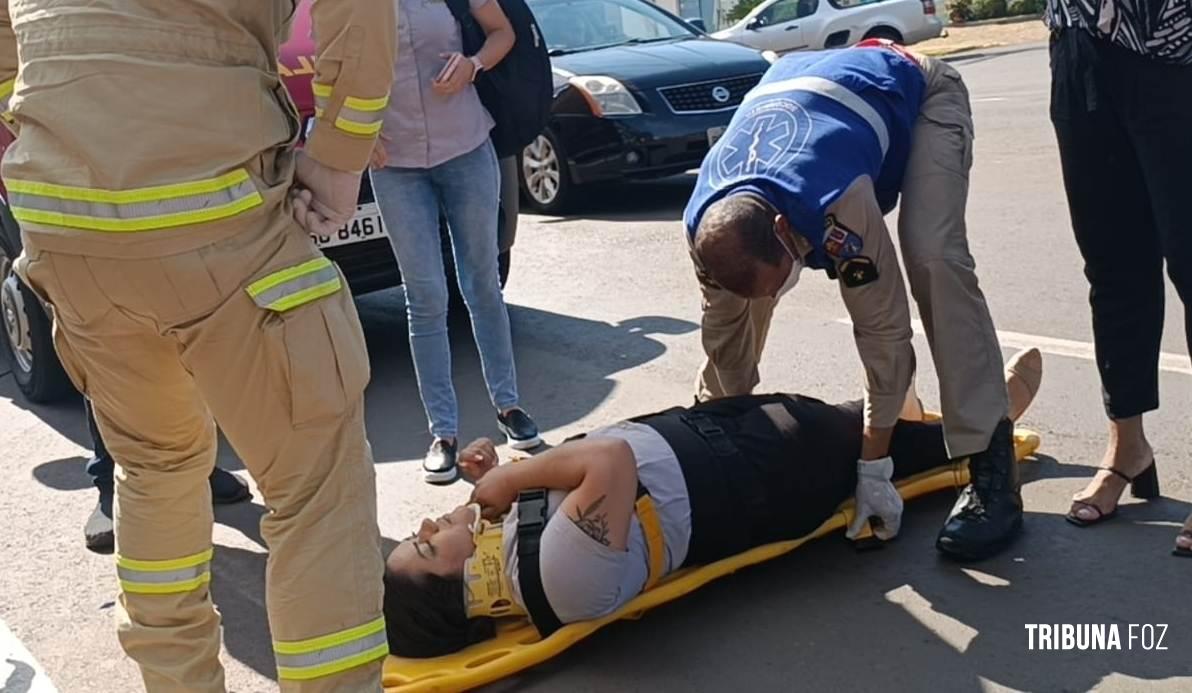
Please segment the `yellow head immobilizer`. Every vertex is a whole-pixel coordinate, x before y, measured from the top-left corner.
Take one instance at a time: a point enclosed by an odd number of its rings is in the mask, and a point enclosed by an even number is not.
[[[466,561],[464,566],[465,596],[468,617],[487,617],[524,616],[526,612],[514,601],[512,587],[506,572],[503,548],[503,525],[499,521],[494,523],[481,519],[479,505],[473,504],[476,520],[473,526],[473,537],[476,549],[472,557]]]

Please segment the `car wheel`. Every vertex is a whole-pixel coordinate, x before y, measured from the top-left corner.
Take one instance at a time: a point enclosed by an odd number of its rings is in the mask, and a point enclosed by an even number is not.
[[[863,39],[887,39],[895,43],[902,44],[904,40],[900,32],[890,27],[877,27],[872,29],[864,35]]]
[[[62,367],[53,346],[52,335],[52,323],[36,296],[12,271],[12,263],[6,255],[0,252],[0,319],[3,323],[3,347],[7,352],[14,379],[24,396],[33,403],[48,403],[58,399],[72,391],[73,387]]]
[[[567,168],[566,157],[557,139],[550,131],[546,130],[527,146],[519,156],[519,177],[522,190],[529,206],[537,211],[549,214],[559,214],[565,211],[574,196],[575,185],[571,181]]]

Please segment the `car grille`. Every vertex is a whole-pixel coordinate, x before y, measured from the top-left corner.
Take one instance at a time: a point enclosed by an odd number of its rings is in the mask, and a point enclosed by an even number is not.
[[[658,88],[671,110],[677,113],[692,113],[725,110],[739,106],[747,92],[757,84],[761,77],[761,73],[757,73],[738,77]],[[727,90],[728,94],[727,100],[717,100],[713,93],[720,89]]]

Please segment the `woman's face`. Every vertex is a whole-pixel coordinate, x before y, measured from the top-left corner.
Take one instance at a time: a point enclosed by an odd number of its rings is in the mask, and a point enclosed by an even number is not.
[[[424,519],[416,534],[401,542],[388,557],[387,564],[390,571],[411,574],[429,573],[445,577],[462,576],[465,561],[473,555],[475,549],[472,527],[477,520],[475,506],[461,506],[435,520]]]

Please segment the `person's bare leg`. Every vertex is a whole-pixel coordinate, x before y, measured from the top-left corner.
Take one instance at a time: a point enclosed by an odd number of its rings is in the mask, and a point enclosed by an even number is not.
[[[1017,353],[1007,362],[1004,370],[1009,402],[1009,418],[1013,421],[1018,421],[1037,395],[1041,382],[1043,365],[1041,352],[1035,347]]]
[[[1073,497],[1072,513],[1081,520],[1094,521],[1098,518],[1098,510],[1103,515],[1112,512],[1115,508],[1118,500],[1128,484],[1127,480],[1107,470],[1114,469],[1132,479],[1153,463],[1154,455],[1143,428],[1143,416],[1138,416],[1111,421],[1109,441],[1102,463],[1102,467],[1084,490]]]

